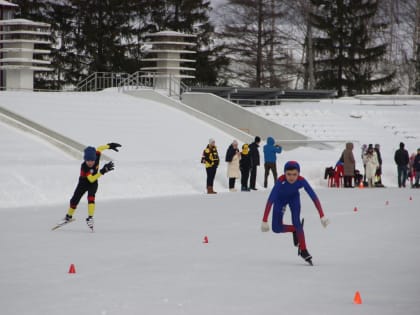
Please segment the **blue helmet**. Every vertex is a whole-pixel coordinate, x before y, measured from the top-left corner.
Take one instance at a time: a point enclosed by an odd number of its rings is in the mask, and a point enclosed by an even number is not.
[[[284,172],[286,172],[288,170],[298,170],[296,171],[300,172],[300,166],[298,162],[294,161],[289,161],[285,163],[284,168]]]

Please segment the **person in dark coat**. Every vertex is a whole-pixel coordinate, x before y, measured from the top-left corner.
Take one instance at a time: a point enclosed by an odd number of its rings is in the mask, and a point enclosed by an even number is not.
[[[251,168],[251,159],[249,149],[249,145],[245,143],[242,147],[240,163],[241,179],[241,191],[250,191],[250,189],[248,186],[248,181]]]
[[[404,187],[407,179],[407,175],[409,162],[409,154],[407,150],[405,149],[405,145],[402,141],[399,146],[400,148],[395,152],[394,156],[394,160],[397,165],[398,181],[398,186],[399,188]]]
[[[260,156],[258,148],[261,141],[261,138],[258,136],[256,136],[254,142],[249,145],[251,166],[250,177],[250,183],[249,188],[253,190],[257,190],[256,185],[257,172],[257,168],[260,164]]]
[[[417,149],[417,153],[415,156],[413,163],[413,170],[415,173],[415,182],[413,187],[416,188],[420,188],[419,179],[420,181],[420,148]]]
[[[375,183],[376,186],[381,186],[383,187],[381,179],[382,171],[382,161],[380,149],[380,145],[379,144],[375,144],[374,149],[377,155],[378,163],[379,161],[379,166],[376,172],[376,179],[377,179]]]

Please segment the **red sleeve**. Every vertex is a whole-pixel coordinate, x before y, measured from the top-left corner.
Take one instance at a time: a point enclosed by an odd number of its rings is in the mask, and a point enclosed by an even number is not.
[[[268,201],[267,201],[263,217],[263,222],[267,222],[268,221],[268,217],[270,213],[272,205],[272,202]]]

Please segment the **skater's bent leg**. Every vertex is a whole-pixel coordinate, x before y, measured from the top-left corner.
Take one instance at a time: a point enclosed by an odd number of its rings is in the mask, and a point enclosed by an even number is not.
[[[80,200],[86,191],[88,189],[83,185],[79,184],[76,188],[72,197],[70,200],[70,206],[67,212],[68,217],[69,216],[73,216],[78,204],[79,204]]]
[[[272,224],[272,231],[275,233],[281,233],[294,232],[296,228],[292,225],[284,225],[283,222],[283,216],[284,214],[283,207],[279,207],[278,209],[277,207],[273,209]]]

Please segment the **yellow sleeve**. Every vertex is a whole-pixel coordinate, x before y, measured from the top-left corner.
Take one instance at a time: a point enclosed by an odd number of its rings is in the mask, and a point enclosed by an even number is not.
[[[102,145],[98,147],[97,148],[96,150],[100,152],[101,152],[105,150],[110,148],[108,144],[104,144],[106,145]]]
[[[102,176],[103,175],[99,172],[98,172],[94,175],[88,175],[87,178],[90,183],[92,183],[98,180],[98,178]]]

